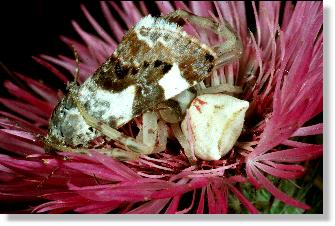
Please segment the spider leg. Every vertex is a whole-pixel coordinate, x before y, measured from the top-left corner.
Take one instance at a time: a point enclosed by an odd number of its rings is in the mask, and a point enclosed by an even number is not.
[[[218,58],[216,62],[215,61],[215,66],[218,67],[231,62],[239,59],[243,51],[243,45],[234,29],[225,21],[223,24],[215,21],[210,18],[198,16],[183,10],[179,9],[162,17],[167,20],[181,25],[183,21],[186,21],[204,28],[211,30],[215,33],[224,38],[225,42],[214,47],[214,51],[218,54]]]
[[[87,112],[78,99],[76,95],[74,95],[76,92],[73,87],[72,87],[69,94],[73,99],[80,113],[85,120],[88,125],[98,130],[109,138],[113,140],[117,141],[124,145],[131,150],[137,153],[147,155],[152,153],[154,148],[144,144],[137,141],[132,137],[126,136],[126,135],[111,127],[107,124],[93,117],[89,114]]]
[[[43,139],[44,144],[47,149],[56,150],[74,153],[83,154],[89,154],[90,150],[95,150],[101,153],[116,159],[123,161],[133,160],[137,159],[140,155],[139,153],[136,153],[132,151],[126,151],[119,148],[101,148],[97,149],[93,148],[89,149],[90,148],[71,148],[71,147],[60,144],[55,143],[47,138]]]

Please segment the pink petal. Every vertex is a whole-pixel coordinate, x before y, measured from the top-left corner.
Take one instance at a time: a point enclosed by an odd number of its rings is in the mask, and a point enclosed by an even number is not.
[[[45,152],[44,149],[39,146],[36,145],[29,142],[24,141],[16,136],[14,133],[14,135],[6,132],[6,130],[4,131],[0,131],[0,147],[6,150],[11,151],[20,155],[25,155],[23,156],[34,154],[41,154]]]
[[[0,98],[0,103],[19,114],[29,119],[33,120],[40,125],[46,125],[48,124],[48,120],[45,118],[49,116],[44,115],[39,109],[28,104],[22,103],[24,102],[17,101],[10,99]]]
[[[142,15],[139,11],[137,7],[134,3],[135,2],[129,1],[122,1],[121,3],[124,9],[131,12],[128,16],[130,18],[132,25],[136,24],[143,16]]]
[[[238,189],[231,185],[229,185],[230,190],[233,192],[243,205],[247,208],[248,212],[254,214],[258,214],[259,212],[247,198],[241,193]]]
[[[68,81],[67,77],[56,68],[44,60],[38,57],[32,56],[33,59],[38,63],[46,68],[55,75],[56,75],[65,85]]]
[[[256,159],[263,160],[268,160],[282,162],[297,162],[306,161],[321,156],[323,152],[322,149],[322,145],[314,145],[312,146],[283,150],[264,154]]]
[[[257,169],[253,166],[251,166],[253,172],[257,178],[264,187],[266,189],[271,193],[278,199],[288,205],[290,205],[299,208],[306,209],[308,209],[311,208],[307,205],[298,201],[291,197],[287,195],[278,189]]]
[[[165,213],[166,214],[176,214],[177,212],[178,207],[180,203],[181,196],[176,196],[174,197],[173,197],[171,202],[168,207]]]
[[[101,37],[110,45],[111,45],[111,48],[115,49],[117,45],[116,44],[116,43],[97,22],[91,15],[88,11],[84,5],[81,5],[81,8],[84,13],[86,17],[89,21],[95,30],[100,36]]]
[[[118,202],[115,201],[111,202],[99,202],[91,204],[90,204],[74,209],[75,212],[77,212],[85,214],[102,214],[107,213],[117,208],[121,205],[121,202]]]
[[[97,152],[98,151],[92,151],[91,153],[93,157],[94,157],[101,163],[115,173],[123,178],[128,180],[137,179],[141,178],[138,174],[131,169],[126,166],[120,162],[113,159]]]
[[[89,176],[95,177],[107,180],[114,181],[123,181],[124,179],[118,175],[117,175],[110,170],[102,166],[100,166],[96,164],[83,163],[77,162],[64,162],[64,166],[68,167],[72,169],[78,170],[80,172]]]
[[[206,188],[207,195],[207,199],[208,209],[209,214],[212,214],[217,213],[217,209],[216,202],[214,197],[214,193],[210,185],[209,184]]]
[[[209,182],[207,178],[194,178],[196,179],[192,179],[189,183],[182,185],[176,185],[172,187],[164,189],[163,190],[154,192],[151,196],[151,198],[155,199],[159,199],[173,197],[187,192],[192,190],[206,186]]]
[[[260,163],[261,162],[256,162],[255,165],[256,166],[263,171],[276,177],[282,178],[285,179],[295,179],[302,176],[304,173],[304,171],[303,170],[299,171],[293,171],[281,170],[277,168],[268,166],[268,165]]]
[[[214,203],[217,209],[216,209],[214,213],[223,214],[227,214],[228,212],[228,191],[227,186],[221,182],[215,185],[212,185],[212,189],[214,193],[215,197],[215,203]]]
[[[110,11],[108,7],[106,2],[100,2],[103,13],[106,20],[107,21],[110,28],[113,32],[113,34],[116,38],[118,42],[120,42],[124,34],[124,30],[122,29],[120,25],[113,16]]]
[[[315,125],[304,127],[300,127],[296,132],[292,134],[292,137],[297,136],[305,136],[321,134],[323,133],[323,123],[320,123]]]
[[[204,198],[206,190],[206,187],[204,187],[201,189],[201,193],[199,202],[196,213],[199,214],[203,214],[204,212]]]
[[[19,77],[22,80],[26,82],[26,84],[38,94],[50,104],[52,105],[56,105],[57,104],[59,99],[58,95],[58,91],[53,90],[53,89],[46,85],[40,82],[30,78],[26,76],[19,73],[15,73],[15,75]]]
[[[161,15],[165,15],[175,10],[174,9],[174,8],[170,2],[164,1],[157,1],[156,3],[161,13]]]
[[[129,214],[156,214],[160,213],[160,212],[165,206],[168,203],[169,199],[160,199],[158,200],[153,200],[141,205],[135,209],[132,210],[127,213]]]

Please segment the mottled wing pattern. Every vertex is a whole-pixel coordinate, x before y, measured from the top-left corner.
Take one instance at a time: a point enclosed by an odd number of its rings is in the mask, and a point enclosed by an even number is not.
[[[79,87],[77,95],[79,101],[89,115],[115,128],[120,127],[135,117],[153,108],[158,104],[182,92],[207,77],[213,68],[216,57],[215,53],[207,46],[186,34],[177,24],[169,22],[162,18],[155,18],[150,16],[144,18],[125,34],[122,41],[112,55],[98,68],[96,72]],[[71,96],[67,95],[57,106],[50,121],[48,139],[56,143],[60,143],[75,147],[79,145],[86,146],[93,140],[102,134],[95,128],[90,127],[80,113]]]
[[[128,95],[123,95],[133,101],[132,109],[121,118],[114,114],[108,120],[111,125],[117,127],[129,121],[134,117],[139,115],[161,102],[174,96],[194,85],[208,76],[214,66],[215,53],[208,47],[188,35],[176,24],[167,22],[164,18],[154,18],[149,15],[141,20],[136,26],[125,34],[122,41],[113,54],[100,68],[92,78],[98,88],[109,92],[113,95],[128,90]],[[128,104],[127,110],[130,110],[128,101],[120,98],[118,106],[124,104]]]

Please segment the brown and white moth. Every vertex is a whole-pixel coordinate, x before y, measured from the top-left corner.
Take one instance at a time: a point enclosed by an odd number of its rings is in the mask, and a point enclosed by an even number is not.
[[[221,24],[216,22],[211,19],[197,16],[182,10],[178,10],[165,16],[156,18],[149,15],[140,20],[135,26],[126,33],[114,53],[97,69],[95,73],[80,86],[72,85],[69,94],[62,99],[55,109],[49,123],[49,132],[45,142],[47,147],[62,150],[71,150],[88,148],[91,141],[103,135],[116,140],[131,150],[139,153],[150,154],[153,149],[141,144],[131,137],[127,137],[115,130],[135,117],[152,110],[165,103],[170,107],[179,108],[179,112],[183,112],[180,108],[189,106],[194,96],[185,105],[185,99],[180,94],[209,76],[214,69],[239,58],[242,51],[242,45],[234,31],[227,23]],[[211,47],[188,35],[178,24],[186,21],[210,29],[225,38],[225,42],[221,46]],[[179,99],[175,97],[173,103],[167,101],[179,94]]]

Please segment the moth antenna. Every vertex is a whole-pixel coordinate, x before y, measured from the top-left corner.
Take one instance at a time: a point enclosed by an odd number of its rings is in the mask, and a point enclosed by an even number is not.
[[[79,56],[77,51],[74,45],[72,43],[71,47],[72,46],[73,51],[76,63],[76,66],[74,74],[74,80],[76,84],[79,84],[79,78],[80,66],[79,68],[80,63]]]

